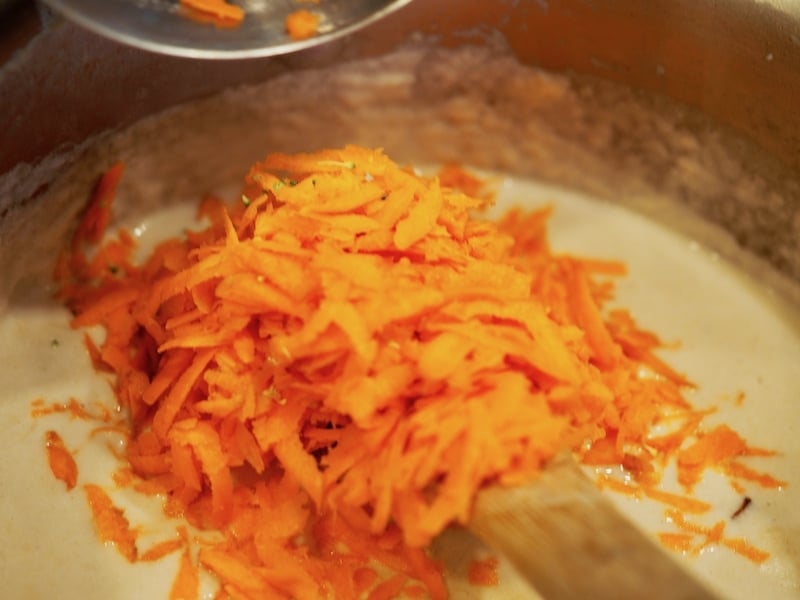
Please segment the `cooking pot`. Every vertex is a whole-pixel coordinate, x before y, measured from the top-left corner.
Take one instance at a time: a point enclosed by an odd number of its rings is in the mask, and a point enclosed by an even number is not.
[[[41,281],[102,170],[119,159],[128,165],[120,192],[132,202],[119,208],[123,223],[127,214],[223,187],[266,152],[354,142],[383,147],[395,158],[426,163],[464,161],[476,167],[519,174],[589,195],[649,215],[742,267],[763,287],[800,305],[800,36],[800,3],[693,0],[417,0],[391,16],[347,38],[289,56],[235,61],[200,61],[156,55],[117,44],[62,21],[49,25],[0,71],[0,306],[25,306],[25,297],[14,296],[21,282]],[[530,68],[517,78],[517,62]]]

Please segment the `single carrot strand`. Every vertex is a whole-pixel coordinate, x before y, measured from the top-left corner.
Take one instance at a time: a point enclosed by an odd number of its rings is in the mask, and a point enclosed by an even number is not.
[[[754,546],[742,538],[725,538],[721,540],[722,544],[757,564],[763,563],[770,557],[770,553],[762,550]]]
[[[391,578],[384,581],[376,586],[368,595],[368,600],[392,600],[400,597],[401,593],[407,579],[404,575],[396,575]]]
[[[317,34],[320,20],[319,16],[307,10],[301,9],[290,13],[285,20],[285,27],[288,34],[291,38],[298,41],[307,39]]]
[[[612,477],[600,477],[597,484],[602,488],[607,488],[629,496],[638,497],[645,496],[652,499],[677,509],[685,513],[701,514],[708,511],[712,506],[708,503],[688,496],[670,493],[655,488],[649,485],[637,485],[633,483],[621,481]]]
[[[729,461],[723,468],[724,472],[731,477],[756,483],[765,488],[780,488],[789,485],[787,481],[776,478],[771,475],[757,471],[737,461]]]
[[[111,166],[104,174],[98,183],[91,201],[86,208],[73,239],[75,244],[96,244],[102,239],[108,227],[111,216],[111,206],[116,194],[116,191],[124,171],[124,165],[118,162]]]
[[[240,7],[223,0],[180,0],[181,4],[195,10],[223,19],[237,23],[242,21],[245,15],[244,10]]]
[[[700,514],[708,511],[712,507],[709,503],[682,495],[674,494],[655,489],[645,485],[642,489],[644,494],[650,498],[664,503],[674,507],[686,513]]]
[[[123,511],[116,507],[103,489],[93,484],[86,484],[84,489],[92,514],[95,527],[99,537],[102,541],[112,543],[123,556],[130,562],[135,562],[139,556],[136,546],[136,533],[131,528],[127,519],[124,515]]]
[[[575,261],[567,261],[563,264],[567,271],[566,278],[568,288],[570,308],[578,324],[584,329],[589,345],[593,352],[595,360],[603,367],[612,367],[619,358],[620,349],[613,341],[607,327],[603,321],[598,308],[591,296],[588,281],[579,262]]]
[[[177,539],[173,539],[160,542],[143,552],[139,558],[140,561],[145,562],[151,562],[159,560],[164,557],[179,550],[185,546],[185,541]]]
[[[662,544],[668,548],[685,553],[690,551],[692,547],[693,535],[686,533],[679,533],[659,532],[657,535]]]
[[[51,471],[56,478],[64,482],[68,491],[75,487],[78,477],[78,467],[71,452],[67,450],[62,439],[57,432],[51,430],[46,432],[46,445],[48,456],[48,460]]]
[[[75,398],[71,398],[65,403],[53,403],[49,405],[42,403],[35,404],[31,411],[32,417],[41,417],[56,414],[66,413],[73,419],[107,422],[111,420],[111,415],[106,407],[98,404],[95,411],[90,410]]]
[[[192,559],[188,549],[182,553],[179,566],[178,574],[174,580],[170,591],[169,600],[196,600],[199,596],[199,576],[197,568]]]
[[[490,587],[499,585],[499,576],[497,570],[499,562],[497,558],[491,557],[481,560],[471,560],[468,566],[467,577],[469,582],[475,586]]]

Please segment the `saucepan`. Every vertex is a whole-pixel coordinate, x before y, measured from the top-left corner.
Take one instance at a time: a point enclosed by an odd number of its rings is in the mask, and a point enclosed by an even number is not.
[[[723,597],[797,597],[800,592],[799,441],[796,402],[800,370],[800,4],[786,1],[637,0],[415,0],[384,19],[346,37],[292,54],[259,59],[208,61],[159,55],[107,40],[66,21],[44,28],[0,70],[0,363],[0,425],[8,432],[9,458],[0,468],[1,521],[7,529],[0,544],[0,577],[15,598],[48,596],[114,598],[167,597],[173,571],[156,561],[152,571],[136,571],[97,541],[82,499],[49,476],[41,433],[50,426],[30,416],[35,398],[98,397],[108,393],[108,383],[85,377],[71,361],[86,350],[62,313],[50,311],[53,266],[100,175],[117,162],[125,164],[115,220],[133,231],[149,215],[210,194],[235,196],[248,167],[271,152],[297,152],[354,144],[383,148],[395,160],[424,170],[455,162],[480,172],[505,202],[553,206],[553,245],[566,252],[628,262],[629,274],[619,286],[620,299],[668,342],[665,356],[697,383],[691,399],[760,447],[776,451],[755,466],[774,473],[778,486],[709,484],[710,513],[698,521],[724,523],[728,536],[767,550],[769,558],[755,562],[712,540],[684,547],[679,560]],[[463,531],[454,529],[437,542],[434,552],[444,562],[452,597],[534,597],[509,566],[499,562],[499,588],[470,584],[466,565],[485,557],[487,550]],[[613,501],[653,535],[675,525],[647,499],[617,494]],[[75,437],[66,444],[86,456],[93,452]],[[97,458],[97,471],[110,470],[107,458]],[[748,509],[732,517],[746,496]]]

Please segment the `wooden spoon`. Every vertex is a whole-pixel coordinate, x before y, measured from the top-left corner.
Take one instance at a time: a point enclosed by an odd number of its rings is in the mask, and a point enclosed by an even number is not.
[[[479,492],[469,528],[488,545],[505,556],[545,599],[587,599],[709,600],[717,597],[689,575],[659,546],[616,510],[584,473],[571,455],[560,455],[551,461],[538,478],[526,486],[505,488],[491,487]]]

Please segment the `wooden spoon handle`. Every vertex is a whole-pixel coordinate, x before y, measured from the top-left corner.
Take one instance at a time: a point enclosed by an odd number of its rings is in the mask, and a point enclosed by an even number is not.
[[[610,600],[641,598],[651,600],[709,600],[716,597],[690,576],[661,548],[614,508],[569,454],[555,458],[537,479],[527,486],[506,488],[492,487],[479,493],[469,528],[486,543],[505,556],[544,598],[563,600],[579,599]]]

